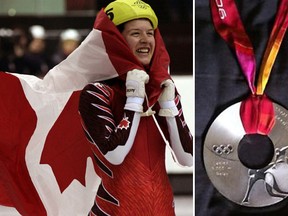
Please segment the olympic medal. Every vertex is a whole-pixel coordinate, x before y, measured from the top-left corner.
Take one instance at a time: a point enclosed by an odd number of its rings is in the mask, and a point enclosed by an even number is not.
[[[259,134],[246,134],[240,116],[240,109],[241,101],[224,110],[212,123],[207,133],[204,141],[203,156],[206,171],[211,181],[217,190],[224,196],[231,201],[240,205],[252,207],[263,207],[273,205],[285,199],[288,195],[288,164],[287,160],[288,150],[288,111],[283,107],[273,102],[275,123],[269,134],[265,135]]]

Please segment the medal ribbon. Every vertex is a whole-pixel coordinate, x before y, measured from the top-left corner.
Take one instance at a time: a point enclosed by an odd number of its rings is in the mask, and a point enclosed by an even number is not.
[[[268,42],[260,68],[257,85],[255,88],[256,61],[252,44],[244,28],[234,0],[210,0],[210,4],[214,25],[216,30],[219,34],[235,51],[238,61],[252,93],[252,95],[243,101],[242,101],[240,109],[240,115],[243,126],[247,134],[259,133],[260,134],[269,134],[275,123],[274,110],[272,101],[264,95],[264,91],[270,76],[271,71],[286,31],[288,24],[288,0],[281,0],[275,20],[273,28],[270,36]]]
[[[259,77],[257,85],[257,92],[256,90],[257,95],[261,95],[263,94],[270,75],[272,67],[274,63],[279,50],[286,31],[288,24],[288,1],[286,0],[282,0],[279,9],[271,35],[269,39],[267,48],[266,48],[263,60],[261,65]]]
[[[277,15],[274,24],[265,52],[261,66],[258,79],[257,88],[255,88],[256,61],[252,44],[245,30],[236,6],[234,0],[210,0],[211,11],[214,24],[216,30],[219,34],[235,51],[239,63],[247,81],[252,94],[262,95],[263,94],[271,72],[271,70],[277,55],[288,25],[288,18],[287,14],[288,0],[281,0]]]

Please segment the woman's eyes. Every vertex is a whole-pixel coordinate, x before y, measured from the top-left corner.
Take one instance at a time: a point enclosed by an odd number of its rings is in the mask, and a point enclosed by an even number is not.
[[[131,35],[136,37],[140,35],[140,32],[132,32]],[[150,32],[145,33],[149,36],[154,36],[154,32],[150,31],[152,32],[148,31]]]
[[[148,32],[147,35],[154,36],[154,32]]]
[[[137,32],[132,32],[131,35],[133,36],[137,36],[141,33]]]

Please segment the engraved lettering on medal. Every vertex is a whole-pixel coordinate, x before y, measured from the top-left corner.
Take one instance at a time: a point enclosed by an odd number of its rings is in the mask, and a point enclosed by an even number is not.
[[[277,107],[275,107],[277,115],[276,113],[275,118],[285,129],[286,130],[288,131],[288,122],[287,118],[288,116],[287,112],[283,111],[281,108]]]
[[[218,8],[218,12],[220,17],[220,19],[226,19],[224,18],[228,15],[227,14],[224,8],[223,0],[215,0],[215,2]]]
[[[229,175],[229,171],[233,169],[229,166],[229,162],[225,161],[218,161],[220,162],[215,162],[215,165],[210,168],[215,172],[216,176],[220,176],[227,177]]]

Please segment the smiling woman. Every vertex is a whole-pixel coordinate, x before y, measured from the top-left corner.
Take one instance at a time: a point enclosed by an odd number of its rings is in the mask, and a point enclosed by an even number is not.
[[[149,65],[151,60],[154,53],[155,45],[154,30],[152,25],[150,21],[146,19],[139,19],[137,20],[133,20],[129,22],[128,22],[124,25],[124,29],[122,32],[122,34],[124,38],[127,42],[129,47],[138,60],[145,66]]]
[[[101,183],[98,190],[94,205],[91,211],[91,215],[147,215],[163,215],[171,216],[175,215],[173,193],[165,167],[165,150],[167,144],[177,162],[185,166],[192,166],[192,136],[184,119],[180,97],[170,76],[169,71],[170,59],[159,31],[157,17],[149,5],[139,0],[116,0],[110,4],[103,10],[101,10],[96,20],[96,28],[105,26],[106,30],[102,35],[109,36],[111,40],[103,40],[113,65],[117,70],[119,76],[111,79],[89,84],[82,90],[79,103],[79,110],[86,135],[91,145],[98,168],[97,173],[101,178]]]

